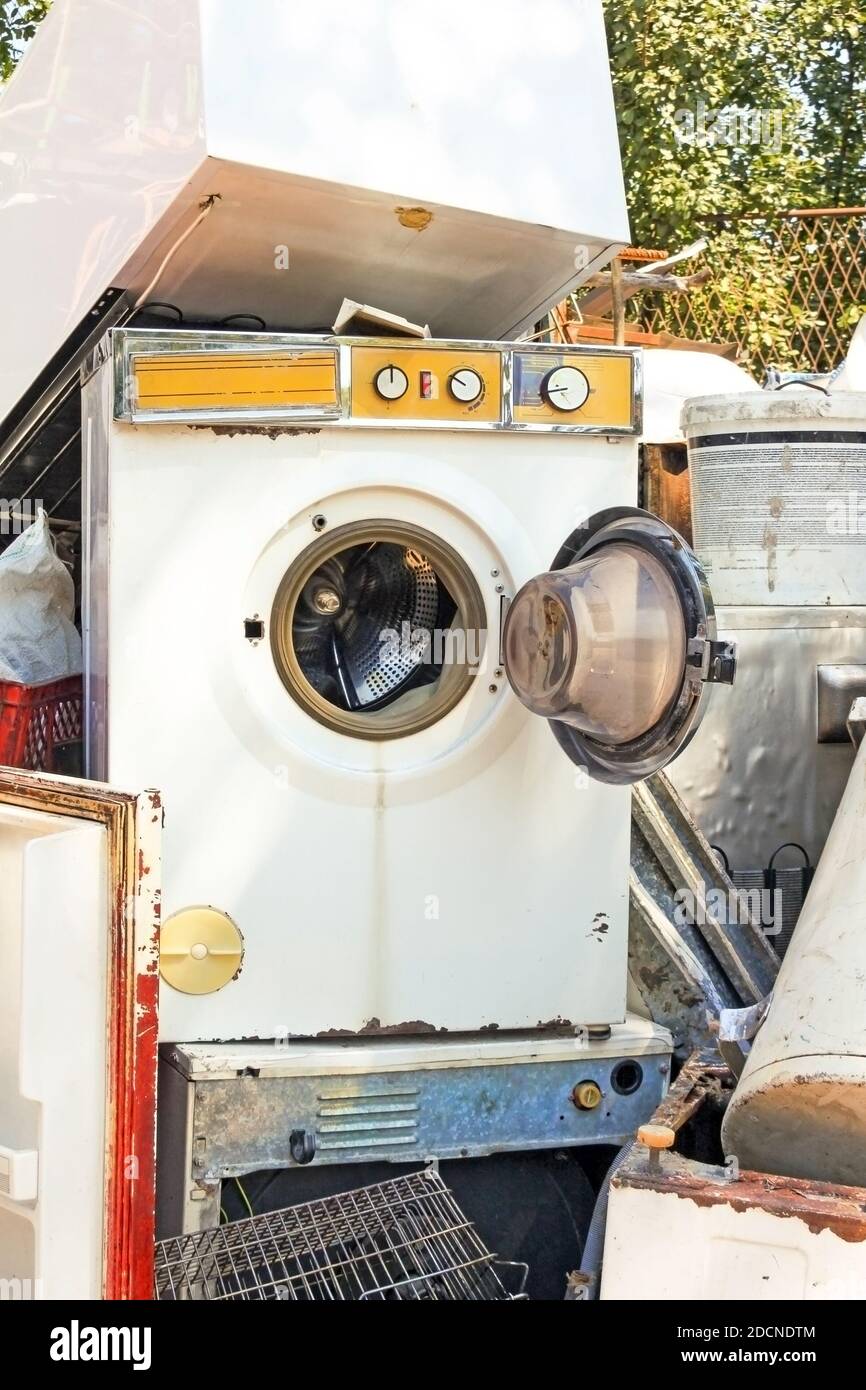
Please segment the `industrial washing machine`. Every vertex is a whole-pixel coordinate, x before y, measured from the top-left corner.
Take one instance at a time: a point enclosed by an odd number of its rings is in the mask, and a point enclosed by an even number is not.
[[[622,1142],[667,1087],[670,1042],[664,1031],[625,1013],[630,783],[666,764],[686,742],[699,719],[707,683],[732,679],[732,654],[715,637],[711,599],[693,555],[669,527],[634,508],[641,359],[635,352],[511,344],[115,329],[92,359],[83,398],[85,450],[84,621],[88,775],[120,785],[159,786],[166,809],[160,968],[162,1226],[175,1230],[217,1220],[221,1180],[260,1168]]]

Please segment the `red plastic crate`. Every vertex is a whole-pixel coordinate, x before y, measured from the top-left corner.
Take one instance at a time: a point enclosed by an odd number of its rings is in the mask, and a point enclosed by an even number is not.
[[[55,772],[58,751],[82,740],[83,698],[82,676],[78,675],[37,685],[28,685],[0,681],[0,765]]]

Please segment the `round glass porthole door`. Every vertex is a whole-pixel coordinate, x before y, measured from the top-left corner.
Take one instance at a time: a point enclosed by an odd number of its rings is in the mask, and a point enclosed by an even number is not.
[[[632,507],[601,512],[571,535],[554,560],[552,570],[525,583],[510,606],[503,635],[506,671],[512,687],[526,708],[550,721],[552,731],[565,752],[599,781],[633,783],[663,767],[683,749],[702,718],[707,684],[734,680],[734,650],[717,641],[712,600],[702,568],[684,540],[660,519]]]
[[[311,544],[289,568],[277,592],[271,619],[271,647],[281,680],[298,703],[320,722],[344,734],[369,740],[409,736],[442,718],[466,693],[479,663],[485,625],[484,603],[474,576],[457,552],[434,534],[405,522],[374,520],[343,525]]]

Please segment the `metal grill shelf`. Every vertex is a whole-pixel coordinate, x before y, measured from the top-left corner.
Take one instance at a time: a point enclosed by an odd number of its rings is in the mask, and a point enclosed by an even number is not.
[[[392,1300],[499,1301],[522,1296],[526,1266],[506,1266],[520,1275],[520,1290],[509,1295],[498,1271],[507,1268],[488,1251],[437,1172],[429,1169],[384,1183],[227,1224],[205,1232],[163,1240],[156,1247],[155,1290],[156,1299],[332,1301]]]

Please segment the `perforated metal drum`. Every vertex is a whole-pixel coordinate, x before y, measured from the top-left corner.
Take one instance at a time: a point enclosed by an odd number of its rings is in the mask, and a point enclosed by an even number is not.
[[[272,647],[280,676],[294,697],[317,719],[340,731],[367,738],[399,737],[424,728],[447,712],[464,694],[480,657],[484,624],[483,602],[474,577],[456,552],[430,533],[400,522],[376,521],[342,527],[309,547],[288,570],[275,599],[271,625]]]

